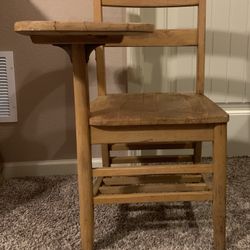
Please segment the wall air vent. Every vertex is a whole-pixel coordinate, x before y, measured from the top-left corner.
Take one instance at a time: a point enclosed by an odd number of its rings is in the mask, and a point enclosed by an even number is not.
[[[16,122],[17,120],[16,96],[15,83],[14,63],[13,60],[13,52],[9,51],[3,51],[5,52],[0,51],[0,122]]]

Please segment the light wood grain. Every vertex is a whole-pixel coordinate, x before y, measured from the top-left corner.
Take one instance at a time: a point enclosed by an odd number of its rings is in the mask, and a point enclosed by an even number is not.
[[[95,177],[108,176],[133,176],[159,174],[177,174],[181,173],[185,174],[189,174],[194,173],[192,174],[201,173],[212,173],[213,167],[211,164],[199,164],[195,165],[191,164],[186,164],[182,165],[180,164],[178,165],[158,165],[136,166],[128,167],[126,166],[114,167],[95,169],[91,170],[93,171],[93,176]]]
[[[192,162],[193,156],[191,155],[151,155],[147,155],[145,156],[121,156],[111,157],[111,163],[114,164],[137,163],[147,163],[172,162]]]
[[[104,48],[105,47],[101,46],[95,49],[96,56],[96,63],[97,79],[98,85],[97,83],[98,89],[98,95],[106,95],[106,72],[105,61]],[[94,21],[99,23],[103,21],[103,16],[101,4],[101,0],[94,0]]]
[[[105,67],[106,69],[105,62],[104,48],[103,46],[99,46],[99,47],[95,49],[96,63],[96,68],[98,87],[98,95],[101,96],[106,95],[106,74]]]
[[[153,193],[174,192],[181,192],[202,191],[207,191],[209,190],[208,186],[204,183],[193,183],[185,184],[187,183],[183,184],[155,184],[137,185],[117,186],[108,186],[104,185],[99,188],[100,193],[103,194],[120,194],[139,193]]]
[[[111,31],[113,32],[105,31],[80,31],[82,30],[74,31],[67,31],[63,30],[59,31],[20,31],[19,33],[32,36],[32,41],[35,43],[53,43],[57,44],[64,43],[78,43],[103,44],[108,47],[146,47],[179,46],[198,46],[197,33],[197,29],[183,29],[177,30],[171,29],[173,30],[156,30],[151,32],[150,34],[146,32],[132,31]],[[105,69],[104,52],[100,53],[101,47],[96,50],[96,55],[98,67],[103,71]],[[105,77],[105,72],[102,72],[101,76],[97,71],[97,75],[101,81],[100,80],[100,85]],[[105,93],[105,91],[100,91],[106,89],[98,87],[100,93]],[[105,37],[101,37],[109,34],[111,36]]]
[[[197,71],[196,76],[197,74],[196,85],[196,93],[200,94],[204,94],[205,73],[205,35],[206,15],[206,0],[201,0],[200,2],[199,0],[198,17],[198,40],[197,59]]]
[[[228,120],[228,115],[214,103],[203,95],[204,87],[205,11],[205,0],[154,0],[150,1],[134,0],[94,0],[96,12],[94,16],[96,23],[78,22],[32,21],[23,21],[15,24],[16,32],[31,36],[33,42],[57,44],[67,44],[67,48],[71,47],[71,57],[73,66],[75,111],[77,146],[77,160],[80,214],[81,237],[84,250],[93,250],[94,215],[93,204],[112,203],[128,203],[178,201],[196,201],[213,200],[213,215],[215,248],[219,250],[225,250],[225,194],[226,170],[225,166],[226,148],[226,124]],[[103,48],[97,48],[98,81],[100,84],[98,88],[99,97],[89,106],[89,99],[86,51],[94,48],[98,45],[108,44],[113,47],[115,42],[120,46],[136,45],[136,40],[140,45],[149,46],[198,45],[197,76],[196,94],[162,94],[158,93],[142,94],[119,94],[106,96],[105,65]],[[110,167],[109,144],[126,143],[137,143],[137,145],[150,143],[195,143],[195,151],[200,157],[199,146],[201,141],[213,141],[214,160],[212,164],[199,164],[200,158],[193,158],[194,164],[151,165]],[[114,24],[102,22],[102,5],[108,6],[149,7],[171,7],[198,6],[198,30],[178,30],[154,31],[154,27],[149,24]],[[103,144],[104,168],[96,169],[91,169],[91,142]],[[197,182],[203,182],[202,173],[214,173],[212,191],[208,190],[206,184]],[[121,183],[144,183],[139,187],[118,186]],[[92,187],[92,176],[99,177]],[[113,187],[103,186],[101,182],[108,183]],[[168,179],[170,184],[159,182]],[[99,189],[103,192],[109,194],[100,194]],[[126,35],[137,35],[133,38]],[[145,37],[139,38],[140,33]],[[158,175],[167,175],[162,178]],[[119,157],[119,163],[123,159]],[[168,175],[174,175],[171,179]]]
[[[151,93],[144,93],[142,94],[116,94],[104,96],[100,96],[91,103],[91,111],[90,124],[93,126],[105,126],[152,125],[175,124],[196,124],[219,123],[228,121],[228,114],[206,97],[202,95],[190,94]]]
[[[94,14],[93,17],[94,15],[94,22],[103,22],[103,18],[102,5],[102,0],[93,0],[94,7],[93,5]]]
[[[147,143],[167,141],[170,142],[174,142],[178,141],[183,142],[192,140],[193,141],[209,141],[213,140],[214,136],[213,131],[213,124],[194,125],[190,124],[188,126],[184,125],[165,125],[137,126],[91,126],[91,138],[92,144],[100,144],[107,143],[111,144],[116,143]]]
[[[125,204],[126,203],[136,203],[157,202],[162,202],[183,201],[192,201],[194,200],[199,201],[212,200],[212,192],[210,191],[199,191],[195,192],[178,192],[156,193],[148,193],[140,194],[142,193],[132,194],[115,194],[107,195],[101,194],[97,196],[94,198],[94,202],[96,205],[99,204],[121,203]]]
[[[137,176],[131,176],[111,177],[107,177],[103,178],[103,182],[107,185],[113,186],[114,185],[138,185],[143,184],[170,183],[168,184],[175,183],[199,183],[203,182],[203,178],[201,174],[173,174],[169,175],[157,175]]]
[[[214,246],[216,250],[226,250],[226,229],[225,225],[226,221],[226,155],[227,145],[226,140],[227,137],[226,124],[222,124],[216,126],[214,130],[215,136],[213,147],[214,174],[213,179],[213,215],[214,237]]]
[[[100,46],[95,49],[96,69],[97,80],[98,94],[100,96],[106,95],[106,72],[105,57],[105,53],[104,46]],[[103,15],[102,11],[101,0],[94,0],[94,21],[97,22],[102,22],[103,20]],[[110,166],[110,156],[109,145],[107,144],[102,144],[101,146],[101,150],[103,166],[107,167]]]
[[[89,115],[88,76],[86,66],[85,50],[84,46],[80,45],[73,45],[72,49],[73,79],[74,89],[75,115],[76,123],[77,161],[77,171],[78,175],[79,195],[80,214],[81,236],[82,243],[83,249],[92,250],[93,248],[94,217],[93,206],[92,169],[91,147],[90,142]]]
[[[198,45],[197,34],[197,29],[170,29],[168,30],[156,30],[153,32],[149,34],[145,34],[142,36],[124,36],[121,42],[120,43],[106,44],[107,47],[149,47],[176,46],[196,46]]]
[[[104,6],[123,7],[166,7],[178,7],[193,6],[197,6],[199,2],[199,0],[152,0],[148,1],[136,0],[102,0],[102,5]]]
[[[111,145],[110,149],[113,151],[132,150],[136,150],[141,149],[141,150],[160,149],[192,149],[193,147],[193,143],[189,142],[185,143],[178,143],[174,142],[172,143],[168,142],[170,143],[156,143],[138,144],[115,144]]]
[[[34,34],[41,35],[66,35],[64,34],[77,35],[83,34],[90,35],[105,35],[109,34],[116,35],[121,35],[128,34],[132,35],[136,33],[152,32],[154,30],[154,26],[151,24],[129,23],[122,23],[118,24],[114,23],[90,22],[78,22],[70,21],[66,22],[58,21],[20,21],[15,23],[15,27],[14,28],[16,32],[26,35],[36,35]]]

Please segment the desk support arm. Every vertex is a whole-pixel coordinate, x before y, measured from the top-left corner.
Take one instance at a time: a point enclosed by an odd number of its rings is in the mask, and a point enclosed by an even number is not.
[[[88,63],[90,55],[92,52],[92,51],[96,49],[98,47],[103,45],[101,44],[96,44],[92,45],[88,45],[82,46],[85,51],[84,54],[85,52],[85,57],[86,63]],[[66,52],[69,56],[72,62],[72,51],[71,47],[76,45],[60,44],[55,44],[53,45],[61,48],[66,51]]]

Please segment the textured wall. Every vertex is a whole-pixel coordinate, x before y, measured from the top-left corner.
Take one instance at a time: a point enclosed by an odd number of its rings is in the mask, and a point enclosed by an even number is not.
[[[92,20],[92,0],[42,0],[23,1],[17,0],[1,0],[0,17],[0,51],[14,51],[17,96],[18,118],[18,123],[0,124],[0,150],[1,156],[5,162],[43,160],[64,159],[75,158],[75,140],[73,99],[72,82],[72,70],[69,58],[62,49],[56,47],[44,45],[36,45],[32,44],[28,37],[18,35],[13,32],[13,25],[15,21],[24,20]],[[125,80],[123,71],[121,67],[125,64],[125,55],[123,50],[114,49],[107,58],[107,66],[109,90],[113,92],[125,91]],[[92,99],[96,96],[96,83],[93,55],[89,66],[90,76],[90,93]],[[122,21],[122,12],[119,10],[109,10],[105,12],[108,20],[118,21]],[[99,155],[99,151],[96,146],[93,151],[95,157]]]

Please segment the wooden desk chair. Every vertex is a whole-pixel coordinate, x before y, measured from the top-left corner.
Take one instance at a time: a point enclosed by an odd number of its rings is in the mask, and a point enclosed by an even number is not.
[[[224,111],[204,95],[205,31],[205,11],[206,7],[205,0],[94,0],[95,21],[102,22],[102,6],[117,7],[177,7],[196,6],[198,10],[198,29],[156,30],[154,33],[136,37],[126,37],[118,44],[109,44],[108,46],[119,46],[123,47],[136,46],[197,46],[197,61],[196,92],[191,94],[173,93],[118,94],[106,94],[104,75],[104,60],[103,47],[96,49],[98,69],[98,88],[99,96],[90,105],[89,129],[91,144],[103,144],[104,167],[97,169],[87,169],[91,165],[89,156],[84,157],[86,165],[79,184],[84,200],[80,208],[82,221],[81,226],[84,250],[90,250],[93,246],[93,204],[114,203],[161,202],[172,201],[203,201],[210,200],[213,204],[213,215],[214,243],[215,249],[225,249],[225,193],[226,171],[226,131],[228,116]],[[110,159],[107,153],[111,147],[118,149],[127,145],[134,145],[145,146],[153,144],[161,145],[174,144],[181,145],[187,142],[195,142],[198,146],[205,141],[213,142],[213,162],[208,164],[195,163],[179,164],[151,165],[110,167]],[[201,177],[203,173],[210,173],[214,177],[210,186],[204,183]],[[90,190],[92,176],[97,177],[93,187],[93,194]],[[91,154],[87,145],[86,155]]]
[[[120,144],[102,144],[101,147],[102,158],[103,166],[109,167],[113,164],[121,164],[144,163],[154,163],[179,162],[191,162],[198,163],[201,161],[202,149],[202,142],[184,142],[180,143],[172,142],[151,143],[146,143]],[[100,47],[96,49],[97,74],[98,86],[98,95],[102,96],[107,94],[106,85],[105,63],[104,48]],[[115,153],[118,151],[127,153],[132,150],[150,150],[150,154],[139,156],[140,155],[132,156],[126,156],[117,154],[112,156],[112,152]],[[159,155],[154,154],[151,152],[158,150],[170,150],[176,149],[178,150],[183,149],[183,151],[189,149],[186,154],[178,155],[177,154],[173,155],[168,154],[166,155],[163,154]],[[97,1],[94,6],[94,18],[96,22],[102,22],[102,12],[99,1]],[[135,41],[135,46],[137,46]]]

